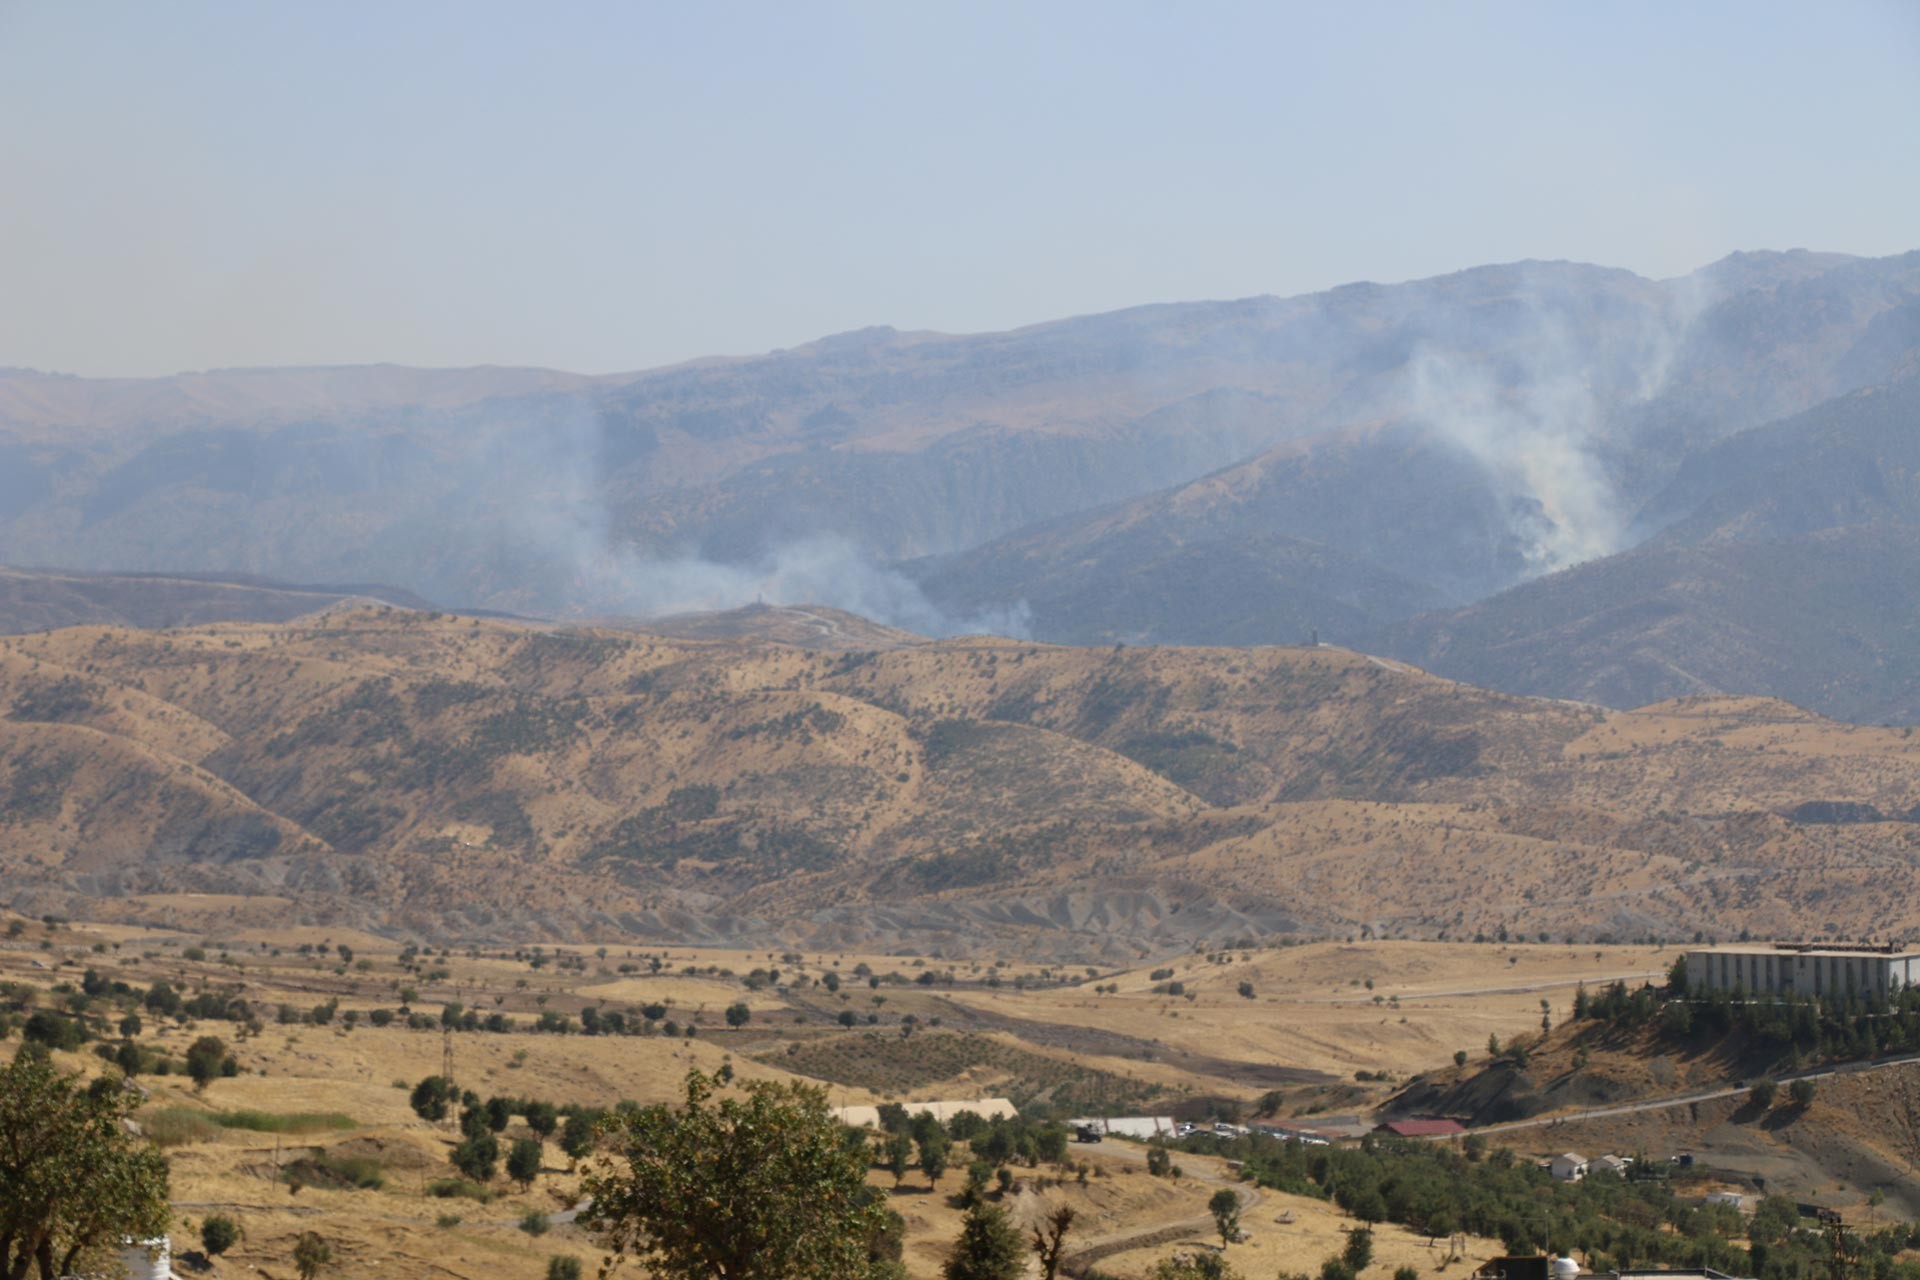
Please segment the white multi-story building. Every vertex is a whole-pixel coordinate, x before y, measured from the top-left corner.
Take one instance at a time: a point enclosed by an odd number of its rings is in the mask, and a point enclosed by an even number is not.
[[[1920,981],[1920,953],[1892,945],[1852,947],[1778,944],[1771,946],[1742,946],[1698,950],[1687,952],[1687,981],[1690,989],[1728,991],[1738,988],[1755,995],[1793,995],[1838,998],[1889,995]]]

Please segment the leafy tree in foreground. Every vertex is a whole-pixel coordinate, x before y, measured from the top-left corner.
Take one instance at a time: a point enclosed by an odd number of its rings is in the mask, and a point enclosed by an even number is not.
[[[121,1123],[137,1105],[139,1096],[115,1087],[86,1090],[39,1055],[22,1054],[0,1072],[0,1280],[23,1280],[33,1274],[44,1280],[72,1274],[94,1253],[115,1247],[124,1237],[145,1238],[164,1233],[169,1219],[167,1162],[159,1153],[124,1130]]]
[[[618,1116],[605,1124],[611,1150],[587,1169],[580,1191],[589,1204],[578,1220],[618,1256],[638,1258],[660,1280],[875,1280],[898,1273],[876,1244],[889,1232],[888,1214],[865,1187],[866,1153],[845,1144],[827,1106],[824,1090],[788,1083],[754,1081],[723,1097],[716,1081],[696,1069],[687,1076],[684,1106],[655,1105]]]
[[[977,1202],[968,1209],[958,1238],[943,1271],[944,1280],[1021,1280],[1027,1270],[1022,1239],[1003,1210],[989,1202]]]

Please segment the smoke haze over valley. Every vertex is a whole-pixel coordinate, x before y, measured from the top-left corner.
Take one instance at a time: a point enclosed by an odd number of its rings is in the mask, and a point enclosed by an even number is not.
[[[382,582],[445,605],[564,619],[662,616],[767,604],[822,604],[930,637],[977,631],[1060,642],[1298,643],[1314,632],[1346,645],[1385,647],[1499,685],[1504,678],[1439,622],[1405,625],[1675,537],[1699,523],[1700,461],[1881,384],[1901,402],[1920,347],[1920,254],[1874,260],[1798,252],[1736,255],[1676,281],[1569,263],[1516,263],[1399,285],[1356,284],[1318,295],[1155,306],[969,337],[868,329],[761,356],[596,378],[533,370],[277,369],[102,382],[15,371],[0,375],[0,544],[9,563],[102,571],[237,573],[298,582]],[[1697,674],[1698,691],[1779,692],[1771,677],[1706,663],[1678,641],[1647,660]],[[1832,524],[1898,476],[1870,457],[1827,482]],[[1633,600],[1590,599],[1598,619],[1630,616]],[[1745,526],[1722,519],[1712,541],[1739,540]],[[1437,650],[1410,638],[1444,631],[1454,638]],[[1722,641],[1689,631],[1693,649]]]

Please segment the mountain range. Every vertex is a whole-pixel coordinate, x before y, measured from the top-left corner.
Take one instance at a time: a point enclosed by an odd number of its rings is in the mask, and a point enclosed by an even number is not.
[[[1865,937],[1920,928],[1920,745],[1909,730],[1840,725],[1769,699],[1690,697],[1627,713],[1492,692],[1335,647],[1072,647],[977,637],[922,642],[828,611],[765,607],[664,627],[678,635],[476,618],[359,600],[291,621],[150,629],[95,624],[0,638],[0,881],[14,910],[182,925],[339,925],[452,943],[529,936],[848,948],[1120,960],[1272,935],[1670,939],[1751,931]]]
[[[1266,645],[1325,638],[1499,689],[1623,706],[1703,692],[1773,696],[1866,722],[1914,719],[1915,411],[1920,381],[1920,253],[1876,260],[1798,251],[1738,254],[1674,281],[1563,261],[1508,263],[1400,285],[1357,284],[1302,297],[1156,305],[983,336],[864,330],[761,356],[594,377],[531,369],[412,370],[392,367],[220,371],[160,379],[89,379],[0,370],[0,561],[80,572],[391,586],[327,591],[581,621],[811,601],[925,635],[984,630],[1072,644]]]

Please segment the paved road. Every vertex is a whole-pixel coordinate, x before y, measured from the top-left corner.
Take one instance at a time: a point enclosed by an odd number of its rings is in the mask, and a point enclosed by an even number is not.
[[[1486,1134],[1547,1127],[1587,1120],[1668,1109],[1743,1095],[1750,1091],[1746,1085],[1719,1088],[1653,1100],[1585,1109],[1567,1113],[1476,1127],[1470,1132]],[[1842,1075],[1876,1072],[1920,1063],[1920,1053],[1866,1063],[1847,1064],[1777,1077],[1782,1085],[1801,1079],[1816,1081]],[[1445,1140],[1448,1135],[1436,1135],[1434,1140]]]

